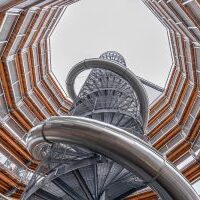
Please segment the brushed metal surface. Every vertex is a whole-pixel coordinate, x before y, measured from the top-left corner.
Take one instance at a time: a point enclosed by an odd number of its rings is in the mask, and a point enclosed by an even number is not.
[[[179,171],[175,168],[155,150],[142,140],[127,132],[121,129],[105,123],[90,119],[78,117],[67,116],[65,117],[53,117],[41,124],[33,128],[30,132],[27,139],[27,145],[28,149],[35,159],[42,159],[40,152],[40,148],[41,144],[49,144],[44,139],[43,134],[48,141],[62,143],[68,143],[75,144],[106,156],[110,158],[136,174],[144,180],[148,182],[150,187],[156,190],[162,199],[191,200],[196,200],[200,198],[189,183]]]
[[[85,60],[80,62],[73,67],[72,68],[69,72],[67,77],[66,82],[67,91],[72,100],[75,100],[77,95],[76,95],[74,87],[74,83],[77,76],[83,71],[90,69],[100,68],[101,69],[109,70],[119,75],[125,80],[127,81],[137,94],[140,104],[141,115],[143,120],[144,125],[144,129],[146,128],[148,120],[148,107],[149,101],[145,90],[142,84],[131,70],[122,66],[118,63],[107,60],[99,59],[87,59]]]

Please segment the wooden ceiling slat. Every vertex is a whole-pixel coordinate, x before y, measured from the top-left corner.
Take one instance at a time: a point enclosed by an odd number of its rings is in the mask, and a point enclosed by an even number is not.
[[[16,25],[13,22],[13,27],[11,27],[10,35],[5,42],[5,50],[3,54],[3,58],[0,62],[0,79],[2,83],[6,101],[8,105],[11,117],[14,119],[27,131],[33,126],[20,109],[18,109],[13,98],[11,85],[9,76],[7,69],[6,59],[15,59],[16,68],[18,73],[21,91],[25,104],[40,121],[46,118],[46,117],[37,106],[29,95],[24,74],[24,69],[22,53],[27,51],[28,59],[28,66],[30,69],[30,77],[34,94],[46,109],[49,115],[58,115],[56,107],[62,112],[67,113],[71,103],[61,92],[55,80],[52,76],[48,60],[48,46],[47,42],[50,31],[54,26],[54,22],[50,22],[58,17],[64,8],[58,7],[63,5],[72,3],[71,1],[57,0],[55,1],[49,0],[45,2],[38,0],[29,3],[25,0],[11,0],[3,6],[0,5],[0,10],[5,10],[18,5],[22,11]],[[158,134],[160,130],[167,126],[173,119],[181,107],[181,103],[185,98],[186,102],[183,113],[173,128],[167,130],[164,137],[163,136],[153,145],[158,149],[167,144],[170,139],[172,139],[181,132],[187,122],[197,100],[199,93],[196,70],[198,59],[195,53],[195,46],[194,41],[198,41],[198,36],[194,30],[189,30],[187,22],[182,16],[180,17],[173,5],[174,2],[168,3],[164,1],[158,2],[145,1],[148,7],[155,12],[156,16],[160,18],[165,26],[169,29],[169,34],[172,45],[173,54],[177,56],[175,59],[174,67],[165,92],[161,98],[150,108],[151,116],[149,124],[153,128],[149,134],[150,137],[154,137]],[[191,149],[192,143],[199,134],[200,122],[198,119],[200,115],[198,112],[196,118],[192,123],[188,136],[178,145],[167,153],[168,159],[174,162]],[[0,139],[4,146],[21,162],[25,162],[24,158],[30,160],[32,168],[36,167],[37,163],[32,161],[31,157],[25,149],[10,135],[4,129]],[[17,34],[27,15],[28,9],[32,6],[36,6],[35,13],[29,27],[19,43],[19,52],[12,56],[8,54],[10,53],[14,43],[18,40]],[[199,163],[195,163],[185,169],[183,173],[191,182],[200,176]],[[199,25],[197,19],[188,7],[182,4],[180,0],[175,1],[184,13],[184,16],[189,18],[199,31]],[[36,74],[35,72],[33,46],[38,46],[39,65],[42,89],[36,81]],[[156,195],[150,191],[146,193],[138,195],[136,199],[157,199]],[[40,15],[45,9],[45,13],[40,22],[38,27],[33,34],[32,28]],[[13,177],[9,177],[9,187],[0,182],[0,192],[11,186],[14,182]],[[45,61],[47,66],[42,66],[42,53],[46,52]],[[51,97],[52,103],[48,102],[47,98],[43,93],[43,89]],[[14,196],[19,198],[24,187],[15,192]],[[5,16],[5,12],[0,14],[0,22],[2,22]],[[190,55],[192,59],[192,71],[188,62]],[[165,116],[161,121],[161,123],[153,127],[163,116]],[[168,110],[172,107],[173,104],[173,111],[168,114]],[[32,34],[33,38],[29,41],[29,34]],[[59,93],[59,98],[55,97],[55,92]],[[180,89],[180,93],[177,97],[176,91]],[[190,96],[184,97],[189,90]],[[48,85],[53,83],[53,89]],[[183,58],[179,56],[184,52]],[[178,25],[177,22],[184,22]],[[62,99],[66,103],[62,104]],[[6,180],[4,176],[1,180]],[[44,67],[45,73],[42,72]],[[44,6],[49,7],[44,9]]]

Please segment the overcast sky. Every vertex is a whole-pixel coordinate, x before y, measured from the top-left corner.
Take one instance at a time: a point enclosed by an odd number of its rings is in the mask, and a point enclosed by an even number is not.
[[[171,67],[171,57],[167,34],[166,30],[162,24],[140,0],[82,0],[68,7],[58,24],[51,37],[51,47],[52,69],[63,88],[65,89],[65,79],[70,68],[78,62],[86,58],[94,58],[106,51],[111,50],[117,51],[124,56],[128,67],[137,75],[158,85],[164,87],[167,78]]]
[[[65,90],[65,79],[70,68],[78,62],[87,58],[93,58],[98,57],[104,52],[110,50],[117,51],[124,56],[127,65],[135,74],[160,86],[164,87],[171,68],[172,62],[166,29],[143,3],[141,0],[82,0],[68,7],[53,33],[51,37],[51,49],[52,69],[61,85]],[[199,187],[200,181],[194,185],[195,189],[200,193]],[[79,85],[83,81],[85,74],[77,81]]]

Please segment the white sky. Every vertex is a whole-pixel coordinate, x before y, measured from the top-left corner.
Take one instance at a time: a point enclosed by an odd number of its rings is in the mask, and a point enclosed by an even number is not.
[[[65,90],[65,79],[70,68],[78,62],[86,58],[93,58],[98,57],[104,52],[110,50],[117,51],[124,56],[127,65],[135,74],[160,86],[164,87],[166,81],[171,67],[171,57],[167,34],[166,30],[160,22],[143,3],[142,1],[136,0],[82,0],[68,7],[58,24],[51,37],[51,50],[52,68],[55,75],[63,88]]]
[[[58,24],[51,37],[51,56],[52,68],[55,75],[63,88],[65,90],[65,82],[67,74],[70,68],[78,62],[87,58],[95,58],[100,56],[103,52],[111,50],[117,51],[124,56],[127,65],[135,74],[164,88],[172,63],[166,28],[160,23],[160,22],[143,3],[142,0],[82,0],[68,7]],[[197,192],[200,194],[200,180],[193,185]],[[79,86],[83,81],[85,75],[80,75],[77,81]]]

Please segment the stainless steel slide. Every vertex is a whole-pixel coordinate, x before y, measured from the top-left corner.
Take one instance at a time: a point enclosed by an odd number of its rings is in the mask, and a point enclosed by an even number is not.
[[[65,117],[54,117],[44,122],[44,123],[33,128],[28,137],[27,142],[28,149],[34,157],[35,159],[42,160],[41,150],[42,146],[48,144],[49,142],[54,143],[60,143],[75,144],[77,145],[98,153],[110,158],[132,172],[136,173],[139,177],[146,181],[150,187],[156,191],[162,199],[189,200],[198,200],[199,197],[183,175],[167,161],[155,150],[142,140],[127,132],[121,129],[105,123],[90,119],[80,117],[69,116]]]

